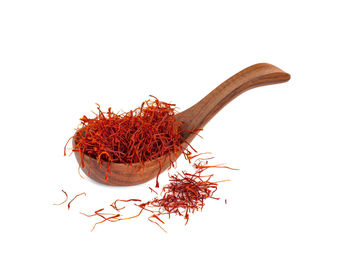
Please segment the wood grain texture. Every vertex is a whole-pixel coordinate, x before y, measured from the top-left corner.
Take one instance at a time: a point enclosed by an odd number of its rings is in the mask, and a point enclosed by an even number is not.
[[[178,114],[177,119],[183,122],[182,129],[185,130],[192,130],[202,128],[226,105],[235,98],[244,92],[257,87],[261,86],[287,82],[290,78],[289,74],[270,64],[264,63],[256,64],[245,69],[228,79],[216,88],[200,101],[188,109]],[[191,135],[188,133],[183,135],[185,138]]]
[[[245,69],[228,79],[211,92],[199,102],[181,113],[177,114],[177,120],[182,121],[181,130],[191,130],[203,128],[222,108],[239,95],[248,90],[261,86],[287,82],[290,78],[289,74],[270,64],[264,63],[259,63]],[[97,182],[109,185],[122,186],[137,185],[148,181],[156,177],[157,173],[168,169],[170,165],[170,159],[175,160],[181,155],[179,154],[176,155],[172,152],[152,161],[146,163],[143,169],[139,163],[136,163],[131,166],[118,163],[112,163],[110,170],[109,179],[105,181],[105,175],[108,163],[102,162],[102,169],[95,159],[89,160],[89,157],[85,155],[83,156],[86,166],[82,168],[85,174]],[[196,136],[192,133],[184,132],[182,135],[189,144]],[[80,154],[75,151],[75,155],[79,163],[81,162]],[[187,147],[186,142],[181,145]],[[74,137],[73,146],[76,140]]]
[[[145,163],[143,168],[140,163],[135,163],[131,166],[119,163],[112,163],[109,171],[108,180],[105,180],[106,171],[108,166],[107,162],[102,162],[102,169],[96,159],[91,158],[91,161],[88,156],[84,154],[83,157],[84,162],[86,165],[82,170],[88,177],[100,183],[108,185],[119,186],[124,186],[135,185],[143,183],[155,178],[158,173],[163,171],[169,168],[170,164],[169,154],[165,155],[161,157],[156,160]],[[80,152],[75,152],[75,156],[79,164],[81,161]],[[181,154],[176,155],[173,153],[171,153],[171,159],[177,159]],[[90,162],[90,168],[88,167]]]

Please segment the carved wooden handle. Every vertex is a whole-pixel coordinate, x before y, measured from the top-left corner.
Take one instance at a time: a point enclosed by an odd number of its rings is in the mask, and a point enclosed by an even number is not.
[[[242,93],[250,89],[266,85],[287,82],[290,78],[289,74],[270,64],[264,63],[260,63],[251,66],[241,71],[224,82],[211,92],[199,102],[183,112],[177,115],[177,119],[183,122],[182,130],[191,130],[203,128],[206,123],[222,109],[225,105]],[[186,136],[184,133],[185,139],[188,135]]]

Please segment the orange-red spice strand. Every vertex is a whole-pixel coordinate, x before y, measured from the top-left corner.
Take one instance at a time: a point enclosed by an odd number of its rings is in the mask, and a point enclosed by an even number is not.
[[[106,174],[106,179],[108,179],[108,172],[111,163],[122,163],[131,165],[134,163],[141,163],[142,166],[147,162],[155,159],[169,152],[184,153],[186,158],[191,154],[182,146],[183,140],[180,129],[181,123],[176,120],[176,114],[175,105],[160,101],[154,97],[154,100],[148,100],[142,103],[141,107],[135,109],[125,113],[117,114],[109,108],[107,112],[103,112],[98,104],[98,112],[93,119],[85,116],[81,117],[81,128],[77,130],[77,135],[75,141],[75,145],[72,150],[81,154],[85,154],[92,158],[96,159],[102,167],[102,161],[108,162],[108,166]],[[82,157],[81,167],[85,166]]]
[[[77,194],[68,204],[68,209],[69,211],[72,202],[78,197],[84,195],[86,196],[86,194],[84,191],[83,193]]]

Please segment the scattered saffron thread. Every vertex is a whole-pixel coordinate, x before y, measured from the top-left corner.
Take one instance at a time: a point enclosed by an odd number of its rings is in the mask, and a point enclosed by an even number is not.
[[[141,202],[141,200],[139,199],[132,199],[124,200],[118,199],[114,201],[110,206],[117,211],[119,211],[125,208],[125,206],[121,208],[118,208],[116,205],[116,204],[118,201],[121,202],[128,202],[135,201],[133,202],[137,201],[135,202]]]
[[[158,194],[155,190],[150,187],[149,186],[150,191],[158,195]]]
[[[70,206],[73,201],[78,197],[82,195],[85,195],[86,197],[86,193],[84,191],[83,193],[77,194],[68,204],[68,211],[70,208]]]
[[[149,221],[155,224],[159,227],[166,233],[168,232],[157,222],[151,219],[153,218],[157,219],[159,221],[163,224],[166,224],[156,215],[155,214],[151,215],[148,219]]]
[[[68,196],[66,192],[62,189],[61,191],[65,194],[65,200],[63,202],[59,203],[55,203],[52,205],[61,205],[65,203],[68,199]]]

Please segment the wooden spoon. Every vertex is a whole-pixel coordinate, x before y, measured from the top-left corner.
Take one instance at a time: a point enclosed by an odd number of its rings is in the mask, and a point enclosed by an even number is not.
[[[286,82],[290,79],[290,75],[278,68],[270,64],[264,63],[260,63],[249,67],[236,74],[224,82],[211,92],[199,102],[188,109],[176,115],[176,119],[182,122],[182,130],[191,130],[203,128],[208,121],[220,111],[223,107],[240,94],[250,89],[261,86]],[[86,165],[83,169],[84,173],[92,179],[100,183],[111,185],[124,186],[140,184],[148,181],[154,178],[159,173],[170,167],[170,159],[175,160],[182,154],[177,154],[171,152],[152,161],[145,163],[144,168],[140,170],[141,164],[137,162],[131,166],[119,163],[111,163],[110,172],[108,180],[105,180],[105,175],[108,163],[102,161],[102,169],[96,159],[89,160],[89,156],[83,154],[83,159]],[[189,143],[193,140],[196,135],[192,133],[184,133],[182,137]],[[79,152],[75,152],[76,159],[80,164],[81,160]],[[73,145],[75,146],[76,137],[73,138]],[[187,144],[183,143],[182,147],[187,147]]]

